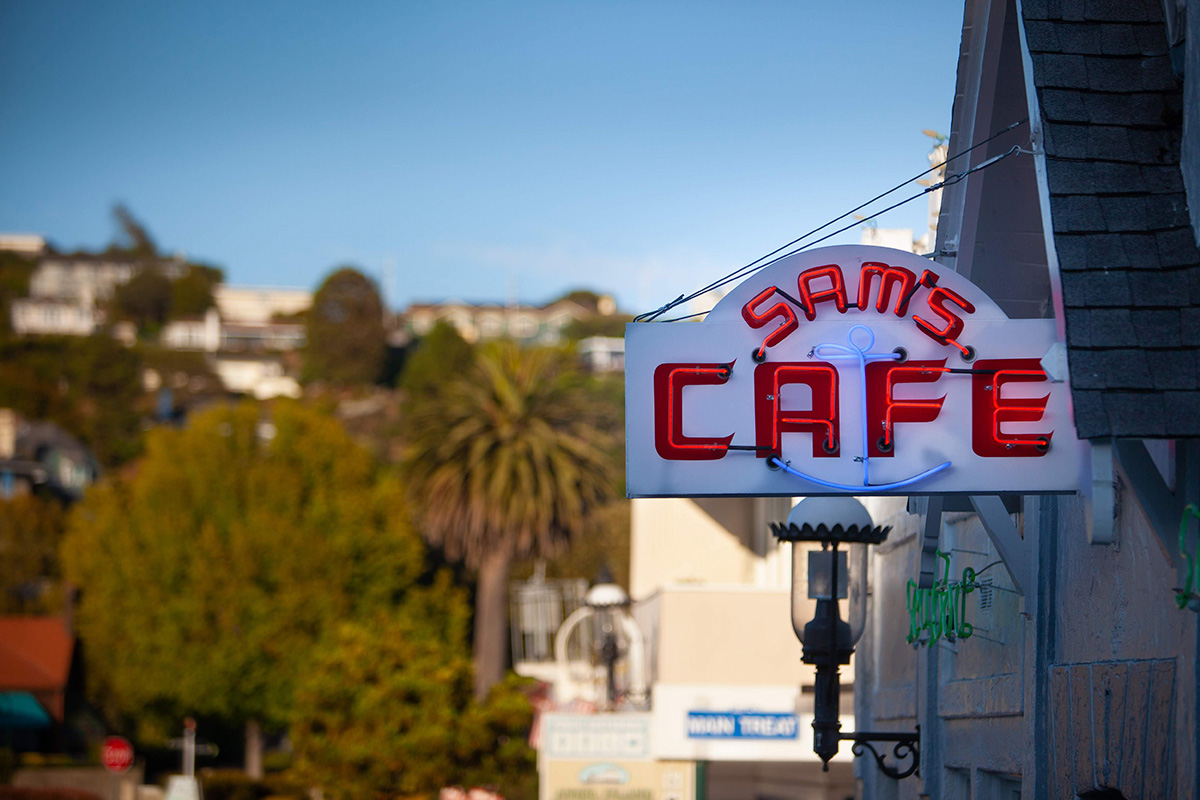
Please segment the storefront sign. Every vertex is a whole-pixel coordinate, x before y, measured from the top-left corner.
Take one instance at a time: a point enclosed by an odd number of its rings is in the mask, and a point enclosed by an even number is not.
[[[798,734],[798,717],[794,714],[782,713],[728,712],[693,711],[688,713],[687,722],[687,737],[692,738],[786,739],[795,739]]]
[[[695,763],[688,761],[667,761],[633,762],[576,760],[544,762],[539,772],[539,793],[541,800],[696,800]]]
[[[644,713],[588,714],[544,713],[541,718],[543,733],[539,756],[544,759],[598,759],[617,760],[650,759],[650,715]]]
[[[626,332],[627,484],[630,497],[713,496],[877,495],[934,493],[1071,492],[1079,487],[1083,452],[1070,417],[1068,385],[1052,382],[1039,363],[1058,337],[1053,320],[1010,320],[984,293],[961,276],[919,256],[887,248],[846,246],[807,251],[784,258],[741,283],[700,323],[630,323]]]
[[[792,685],[672,684],[659,682],[654,685],[652,698],[653,732],[652,748],[655,758],[698,760],[715,762],[764,761],[791,762],[817,762],[813,749],[812,695],[802,693],[798,684]],[[844,732],[854,731],[853,714],[841,717]],[[846,748],[841,760],[850,761],[850,751]]]
[[[910,624],[907,642],[930,645],[944,637],[951,641],[969,638],[975,629],[966,619],[967,596],[979,588],[975,570],[969,567],[965,568],[959,581],[950,581],[950,555],[939,550],[935,554],[944,564],[942,577],[936,580],[930,588],[920,588],[917,582],[910,579],[907,584],[906,603]]]

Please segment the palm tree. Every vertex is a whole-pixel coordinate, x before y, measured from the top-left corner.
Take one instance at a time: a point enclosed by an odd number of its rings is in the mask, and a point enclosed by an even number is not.
[[[474,692],[480,700],[505,673],[507,647],[507,585],[511,564],[516,557],[552,555],[581,530],[588,512],[612,497],[616,485],[613,453],[614,425],[605,425],[603,405],[589,395],[569,356],[555,349],[522,349],[510,342],[497,342],[483,350],[470,369],[438,390],[410,398],[405,466],[418,524],[427,539],[451,560],[462,561],[477,574],[474,643]]]

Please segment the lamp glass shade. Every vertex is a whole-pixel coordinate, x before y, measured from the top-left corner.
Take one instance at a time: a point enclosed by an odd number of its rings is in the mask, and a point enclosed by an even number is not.
[[[866,622],[868,587],[868,571],[869,549],[867,545],[856,544],[848,546],[849,558],[849,572],[851,579],[848,584],[849,592],[849,622],[851,630],[851,640],[857,643],[863,634]]]
[[[810,599],[825,600],[832,599],[833,559],[834,551],[813,551],[807,553],[808,580],[807,595]],[[837,559],[837,595],[840,600],[849,597],[849,580],[848,555],[846,551],[840,550],[836,553]]]

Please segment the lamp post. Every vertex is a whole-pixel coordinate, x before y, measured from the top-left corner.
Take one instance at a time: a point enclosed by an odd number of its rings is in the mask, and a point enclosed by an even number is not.
[[[606,564],[600,570],[596,582],[586,594],[584,600],[585,605],[594,611],[599,630],[596,639],[599,643],[599,656],[606,669],[606,705],[610,710],[616,707],[616,664],[622,654],[618,639],[617,630],[619,622],[618,613],[629,606],[630,600],[628,595],[614,580]]]
[[[816,667],[814,703],[814,750],[828,771],[828,761],[837,754],[841,741],[853,741],[852,752],[859,756],[869,749],[883,773],[897,779],[920,773],[919,727],[913,732],[857,732],[843,735],[840,720],[840,666],[848,664],[865,625],[867,546],[884,541],[890,528],[876,526],[864,506],[851,496],[806,498],[792,509],[786,524],[771,523],[772,533],[781,541],[792,542],[792,626],[802,645],[802,661]],[[894,743],[893,755],[898,762],[909,762],[903,769],[885,764],[886,756],[875,749],[871,742]],[[849,599],[849,622],[841,619],[839,599]],[[806,621],[808,598],[817,600],[814,618]],[[806,550],[796,546],[801,542],[820,543],[821,551]],[[807,573],[807,597],[801,597],[802,577]]]

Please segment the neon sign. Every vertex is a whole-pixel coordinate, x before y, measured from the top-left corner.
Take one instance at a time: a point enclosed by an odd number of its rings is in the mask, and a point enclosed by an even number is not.
[[[929,589],[921,589],[916,582],[909,580],[907,584],[906,603],[910,625],[906,640],[911,644],[931,645],[944,637],[950,641],[969,638],[975,629],[966,619],[967,596],[979,588],[976,571],[969,567],[965,568],[959,581],[950,581],[950,555],[939,550],[935,555],[944,561],[944,573]]]
[[[1181,518],[1179,534],[1179,550],[1187,566],[1185,579],[1183,587],[1176,589],[1176,603],[1179,609],[1191,608],[1193,610],[1200,610],[1200,583],[1197,579],[1197,558],[1200,554],[1193,555],[1188,551],[1186,541],[1189,522],[1192,517],[1200,520],[1200,512],[1194,504],[1187,504],[1184,509]]]
[[[628,490],[630,496],[897,494],[933,492],[1071,492],[1078,487],[1081,450],[1070,419],[1068,386],[1050,381],[1039,361],[1057,338],[1052,320],[1009,320],[990,298],[962,277],[914,254],[877,247],[849,246],[803,252],[781,260],[738,285],[700,324],[639,323],[627,326],[626,359]]]

